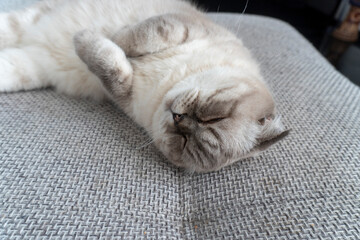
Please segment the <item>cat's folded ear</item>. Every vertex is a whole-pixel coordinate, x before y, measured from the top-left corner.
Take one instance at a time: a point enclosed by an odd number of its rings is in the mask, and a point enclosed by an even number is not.
[[[261,152],[267,149],[273,145],[286,137],[290,133],[291,129],[287,129],[289,130],[284,130],[284,131],[277,135],[272,137],[265,140],[260,140],[258,144],[253,150],[259,152]]]
[[[259,120],[259,124],[261,125],[261,133],[259,137],[257,139],[257,143],[255,147],[251,150],[250,155],[254,155],[267,149],[277,143],[283,139],[290,133],[291,129],[286,130],[281,122],[281,120],[279,116],[278,117],[272,118],[264,119],[264,122],[263,122]]]

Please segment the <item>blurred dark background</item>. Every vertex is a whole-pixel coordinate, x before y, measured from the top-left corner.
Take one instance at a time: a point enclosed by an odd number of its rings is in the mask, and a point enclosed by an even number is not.
[[[349,11],[350,7],[349,1],[345,0],[249,0],[245,13],[269,16],[283,20],[291,24],[321,52],[326,56],[328,46],[331,39],[331,34],[336,27],[343,21]],[[356,84],[360,85],[360,40],[347,46],[347,50],[335,61],[331,63],[341,72]],[[246,0],[239,0],[235,1],[227,0],[193,0],[209,12],[225,12],[242,13],[246,5]]]

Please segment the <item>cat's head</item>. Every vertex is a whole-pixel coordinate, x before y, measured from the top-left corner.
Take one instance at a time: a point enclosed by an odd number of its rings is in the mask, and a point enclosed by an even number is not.
[[[167,94],[155,115],[153,125],[153,136],[156,145],[171,162],[179,167],[183,167],[191,171],[202,172],[214,171],[237,161],[254,155],[264,150],[288,134],[281,123],[280,117],[276,115],[273,98],[262,81],[250,76],[243,76],[235,71],[227,70],[211,70],[193,75],[177,84]]]

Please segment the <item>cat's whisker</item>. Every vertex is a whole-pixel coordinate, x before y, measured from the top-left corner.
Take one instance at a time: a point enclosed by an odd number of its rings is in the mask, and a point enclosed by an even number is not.
[[[152,141],[152,138],[148,137],[142,144],[144,144],[148,142]]]
[[[154,131],[156,130],[147,130],[147,135],[149,136],[147,136],[150,140],[151,138],[151,137],[160,133],[160,130]]]
[[[134,149],[138,150],[146,147],[154,142],[154,140],[153,139],[149,139],[143,143],[142,144],[142,145]]]
[[[151,144],[156,140],[150,138],[148,139],[142,143],[140,144],[142,145],[134,149],[138,150],[146,147]],[[179,136],[177,135],[172,135],[174,136],[170,136],[167,138],[171,139]]]
[[[241,24],[241,22],[242,14],[243,16],[248,6],[249,0],[246,0],[245,6],[241,14],[238,18],[237,25],[236,23],[237,27],[236,32],[235,31],[236,35],[239,31]]]
[[[241,14],[242,16],[244,14],[248,6],[249,0],[246,0],[246,3],[244,8]]]
[[[220,0],[216,13],[218,13],[219,13],[220,8],[222,0]],[[216,19],[215,17],[215,22],[218,22],[219,15],[217,14]]]

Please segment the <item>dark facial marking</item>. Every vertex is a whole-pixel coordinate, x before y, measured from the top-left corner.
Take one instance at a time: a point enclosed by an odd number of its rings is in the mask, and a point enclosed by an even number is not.
[[[202,158],[199,150],[197,149],[195,149],[195,153],[196,157],[194,160],[202,165],[202,167],[206,168],[205,167],[205,158]]]
[[[194,157],[193,153],[188,149],[190,148],[185,148],[185,151],[189,154],[191,158],[195,158]]]
[[[222,141],[221,137],[218,133],[214,128],[208,128],[208,129],[213,136],[221,143],[222,143]]]
[[[203,154],[204,158],[205,161],[205,157],[211,164],[211,166],[215,166],[216,165],[216,161],[213,155],[210,151],[206,150],[202,143],[196,138],[195,137],[194,141],[196,145],[196,146],[201,153]]]
[[[208,122],[209,123],[214,123],[218,121],[220,121],[231,116],[238,104],[238,100],[230,99],[232,100],[216,101],[212,101],[205,104],[196,109],[200,122],[204,123]]]
[[[204,121],[200,120],[202,119],[197,118],[197,122],[203,124],[213,124],[221,121],[225,119],[226,118],[216,118]]]
[[[215,97],[220,94],[226,91],[235,88],[233,87],[224,87],[226,88],[218,89],[206,99],[206,102],[209,102],[210,101]]]
[[[201,141],[205,143],[212,149],[217,149],[218,147],[218,145],[215,145],[209,141],[205,139],[201,139]]]

